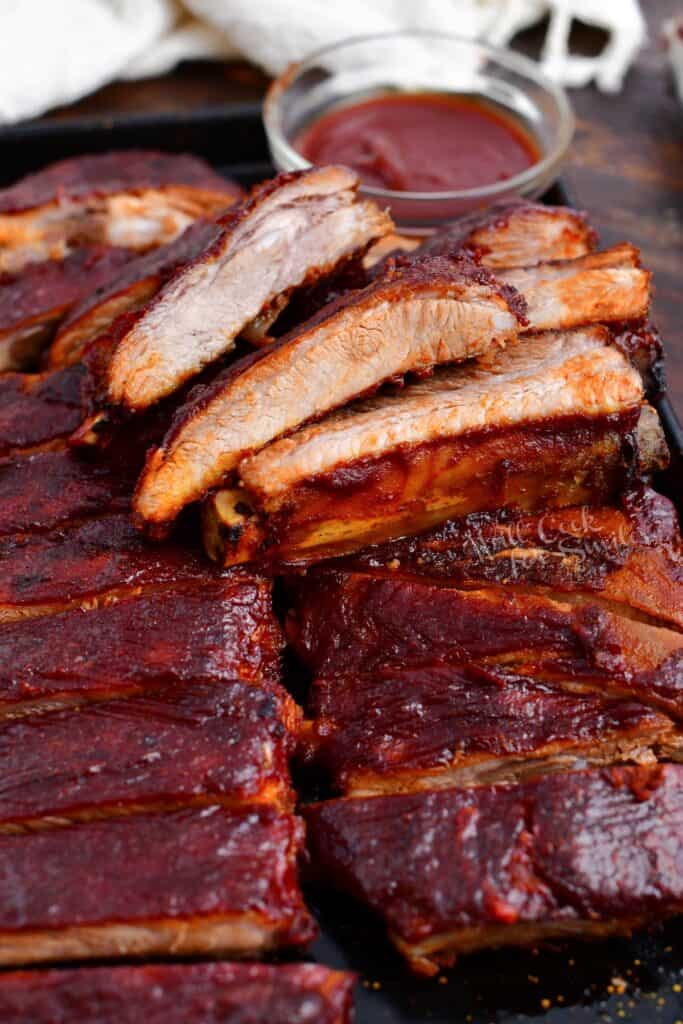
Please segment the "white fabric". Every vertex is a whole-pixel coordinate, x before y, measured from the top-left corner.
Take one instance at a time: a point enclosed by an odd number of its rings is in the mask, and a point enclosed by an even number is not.
[[[570,86],[584,85],[593,80],[604,91],[617,91],[646,34],[638,0],[344,0],[340,4],[335,0],[0,0],[0,123],[37,115],[52,107],[72,101],[117,78],[136,78],[160,74],[187,58],[221,59],[241,55],[274,74],[317,48],[348,36],[404,28],[427,28],[505,44],[520,30],[550,13],[551,17],[541,64],[553,78]],[[606,29],[611,39],[598,58],[575,57],[568,52],[569,30],[573,16]]]

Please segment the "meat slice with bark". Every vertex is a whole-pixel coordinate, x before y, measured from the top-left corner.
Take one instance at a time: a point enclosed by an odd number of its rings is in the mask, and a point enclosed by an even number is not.
[[[325,883],[351,895],[377,913],[388,928],[390,938],[418,973],[435,974],[439,965],[450,965],[458,954],[497,946],[534,946],[545,940],[600,937],[622,933],[683,912],[683,765],[660,765],[651,767],[631,766],[555,775],[514,785],[334,801],[307,808],[308,844],[314,869]]]
[[[67,1024],[76,1012],[79,1024],[167,1024],[262,1024],[351,1024],[353,975],[314,964],[304,963],[278,965],[222,962],[170,965],[125,966],[6,972],[0,986],[0,1018],[7,1024]]]
[[[80,359],[88,343],[106,331],[118,316],[139,309],[155,295],[174,272],[194,259],[217,239],[222,230],[216,222],[200,220],[188,227],[175,241],[130,260],[124,270],[100,287],[87,294],[69,313],[60,325],[49,351],[49,366],[56,367],[70,365]]]
[[[234,203],[243,194],[239,186],[219,176],[203,161],[192,156],[140,150],[128,150],[68,159],[51,165],[0,191],[0,271],[15,271],[30,262],[59,258],[82,244],[108,244],[143,250],[171,241],[195,219],[215,214]]]
[[[644,486],[624,493],[618,506],[583,506],[529,515],[510,509],[454,520],[422,535],[378,546],[334,562],[337,567],[351,570],[435,579],[459,586],[495,584],[541,593],[594,594],[629,615],[645,615],[662,625],[671,625],[683,630],[683,545],[675,508],[669,499]]]
[[[390,218],[370,201],[357,198],[358,178],[345,168],[327,167],[281,176],[253,190],[251,197],[221,220],[222,232],[195,260],[175,274],[117,341],[103,375],[102,390],[109,402],[138,412],[168,395],[212,361],[233,348],[237,336],[257,319],[279,308],[290,292],[333,270],[338,264],[363,252],[371,242],[387,233],[392,226]]]
[[[87,247],[63,258],[29,266],[14,274],[0,272],[0,371],[36,369],[41,351],[46,347],[60,322],[74,305],[101,285],[120,273],[133,255],[128,248]],[[0,266],[3,252],[0,247]]]
[[[171,585],[216,583],[221,579],[221,571],[210,564],[196,542],[184,536],[176,542],[152,544],[146,541],[134,526],[128,511],[99,516],[73,524],[67,523],[47,532],[22,534],[0,539],[0,621],[59,612],[74,607],[87,609],[111,603],[124,597],[161,590]]]
[[[404,663],[416,658],[434,658],[457,664],[472,661],[505,667],[542,681],[554,681],[570,691],[591,691],[633,699],[666,712],[679,720],[683,718],[683,633],[617,611],[594,595],[534,594],[521,589],[490,586],[463,589],[413,577],[352,574],[318,570],[292,584],[293,608],[287,622],[288,636],[297,654],[316,674],[330,677],[343,672],[372,672],[385,664]]]
[[[280,340],[257,358],[232,368],[187,403],[159,449],[149,458],[136,495],[136,510],[141,520],[154,531],[173,519],[186,503],[196,500],[233,470],[244,456],[303,423],[362,394],[376,389],[382,382],[415,371],[427,371],[437,363],[462,361],[516,338],[522,309],[512,294],[500,289],[489,273],[467,261],[435,260],[389,271],[375,283],[327,305],[316,317]]]
[[[239,679],[255,683],[276,681],[279,677],[282,636],[272,611],[270,583],[257,577],[236,576],[210,583],[163,588],[161,592],[133,596],[87,612],[77,609],[23,621],[0,623],[0,715],[17,715],[36,707],[80,703],[154,691],[172,684],[189,684],[198,680],[220,685]]]
[[[604,252],[592,253],[578,259],[564,262],[540,264],[533,267],[499,271],[498,276],[521,293],[528,303],[528,331],[562,330],[597,322],[622,322],[646,317],[649,309],[651,273],[640,268],[638,249],[625,243]]]
[[[270,445],[239,465],[240,487],[210,497],[205,510],[205,543],[210,556],[225,564],[264,556],[283,561],[304,561],[353,550],[394,537],[423,531],[448,519],[516,504],[525,510],[609,501],[621,488],[634,450],[640,450],[641,472],[658,465],[666,451],[656,414],[642,408],[642,383],[637,372],[611,344],[605,328],[591,327],[580,331],[542,334],[498,353],[482,363],[443,370],[400,391],[361,402]],[[134,503],[138,514],[145,514],[150,462]]]
[[[269,806],[231,810],[214,806],[80,823],[17,835],[0,835],[0,962],[5,965],[132,956],[212,954],[226,956],[254,956],[276,948],[305,945],[315,934],[315,926],[304,905],[297,881],[296,860],[304,836],[300,821]]]
[[[667,717],[630,700],[609,700],[597,694],[578,694],[500,669],[428,661],[380,667],[370,673],[326,676],[315,681],[308,702],[312,720],[306,730],[306,760],[325,775],[335,791],[354,796],[482,785],[495,782],[508,782],[585,766],[630,761],[648,764],[663,756],[683,759],[683,735]]]
[[[0,793],[0,832],[13,832],[44,827],[46,823],[84,820],[186,806],[219,804],[233,806],[269,803],[290,810],[294,799],[289,781],[288,760],[293,751],[300,723],[300,710],[281,688],[263,689],[241,682],[224,683],[194,682],[191,686],[170,688],[159,694],[91,703],[80,707],[48,711],[0,723],[0,769],[3,781]]]
[[[495,270],[512,267],[527,267],[544,262],[576,259],[589,253],[595,247],[596,237],[584,214],[569,208],[514,199],[500,202],[484,211],[477,211],[454,221],[439,229],[415,251],[415,256],[430,255],[451,255],[465,250],[477,254],[483,264]]]
[[[0,375],[0,457],[42,447],[54,447],[61,446],[82,421],[87,410],[87,383],[85,367],[73,366],[61,371],[55,371],[38,374],[8,373]]]

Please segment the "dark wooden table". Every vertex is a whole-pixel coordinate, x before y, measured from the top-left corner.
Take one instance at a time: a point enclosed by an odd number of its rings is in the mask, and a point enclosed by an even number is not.
[[[680,0],[643,0],[651,36],[629,75],[621,95],[605,96],[592,87],[571,92],[579,124],[563,177],[576,204],[588,211],[605,244],[626,239],[641,247],[644,264],[654,271],[656,291],[653,315],[664,337],[668,353],[668,376],[670,393],[679,415],[683,419],[683,318],[680,313],[683,290],[683,109],[675,96],[661,39],[661,24],[666,17],[682,9]],[[234,100],[260,98],[268,82],[257,70],[243,64],[185,64],[167,77],[136,83],[118,83],[107,87],[78,104],[51,114],[50,118],[67,118],[75,115],[148,110],[184,110]],[[596,53],[605,41],[599,32],[579,25],[574,33],[576,45],[585,53]],[[537,54],[542,33],[537,28],[524,34],[514,44],[530,55]]]

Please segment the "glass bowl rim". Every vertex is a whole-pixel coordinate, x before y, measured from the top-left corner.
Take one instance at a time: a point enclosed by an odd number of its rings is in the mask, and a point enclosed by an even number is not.
[[[572,106],[565,90],[546,75],[535,61],[506,47],[500,47],[453,33],[445,33],[427,29],[409,29],[350,36],[317,49],[300,60],[289,65],[269,86],[263,104],[262,116],[269,142],[275,142],[295,169],[308,169],[313,165],[286,140],[280,128],[278,115],[283,96],[309,64],[322,56],[354,45],[403,38],[420,38],[450,41],[482,51],[490,58],[509,70],[529,79],[551,96],[558,111],[558,138],[555,144],[542,158],[523,171],[502,182],[495,182],[475,188],[433,192],[393,190],[362,184],[361,189],[364,195],[389,203],[404,201],[432,202],[486,198],[518,191],[542,178],[558,164],[573,138],[576,122]]]

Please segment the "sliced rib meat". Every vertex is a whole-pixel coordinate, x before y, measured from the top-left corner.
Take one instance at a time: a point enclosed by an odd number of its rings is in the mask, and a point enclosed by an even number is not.
[[[528,302],[528,330],[535,331],[566,329],[597,322],[621,322],[646,317],[649,309],[651,273],[640,268],[638,249],[626,243],[604,252],[592,253],[581,258],[565,262],[540,264],[534,267],[499,271],[498,276],[521,293]]]
[[[106,372],[105,387],[109,401],[134,410],[143,409],[173,391],[217,357],[232,348],[239,333],[287,293],[332,270],[340,262],[360,252],[391,228],[391,219],[372,202],[357,198],[358,179],[352,172],[342,168],[330,167],[281,176],[254,190],[250,198],[222,220],[223,231],[214,243],[170,280],[116,344]]]
[[[538,263],[561,260],[572,260],[585,255],[595,247],[596,237],[584,214],[572,209],[514,199],[500,202],[483,211],[477,211],[444,226],[422,244],[415,254],[448,255],[465,250],[477,253],[483,264],[495,270],[512,267],[528,267]]]
[[[594,326],[580,331],[535,336],[475,364],[443,370],[400,391],[360,402],[271,445],[239,464],[240,487],[218,492],[207,501],[205,513],[206,546],[212,557],[227,564],[260,556],[296,561],[355,550],[367,544],[422,531],[448,519],[516,504],[526,510],[612,500],[623,483],[636,440],[642,464],[631,469],[643,473],[659,465],[666,453],[660,426],[641,407],[643,387],[639,375],[610,343],[607,330]]]
[[[240,459],[302,423],[379,386],[384,381],[414,371],[427,371],[437,363],[461,361],[515,338],[523,311],[514,295],[498,287],[490,274],[466,260],[435,259],[388,272],[381,279],[328,305],[319,314],[247,364],[232,368],[180,411],[161,448],[150,456],[137,492],[136,510],[141,520],[153,530],[173,519],[184,505],[200,497],[238,465]]]
[[[70,365],[80,359],[88,343],[107,330],[118,316],[140,308],[153,297],[178,268],[190,263],[219,236],[221,229],[216,223],[200,220],[188,227],[175,241],[130,260],[124,270],[100,287],[91,291],[71,310],[58,329],[49,351],[49,365],[55,367]]]

